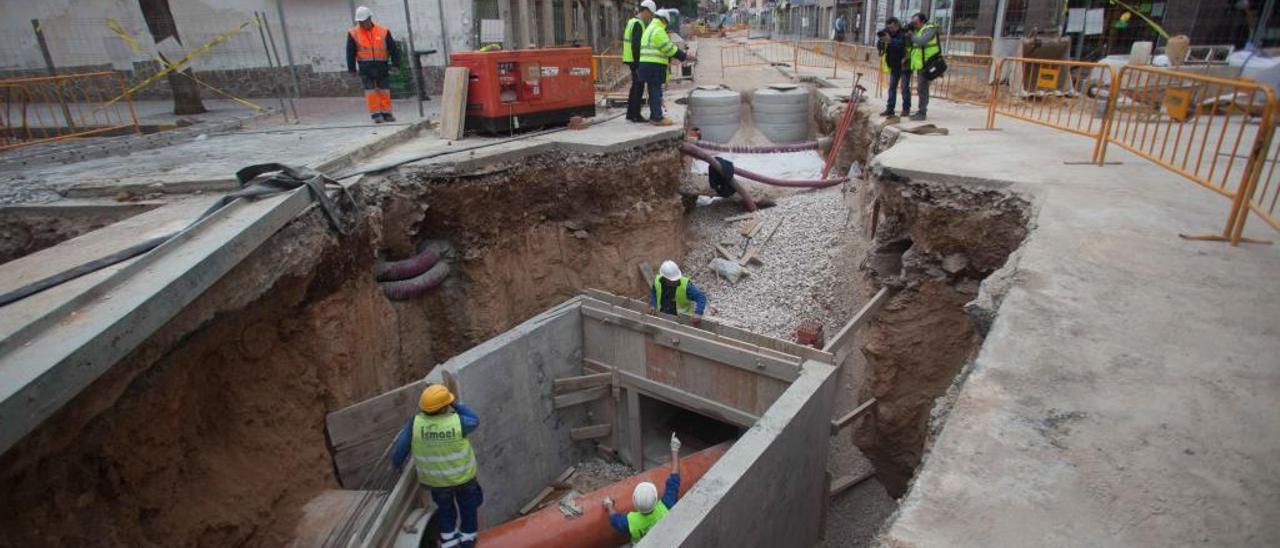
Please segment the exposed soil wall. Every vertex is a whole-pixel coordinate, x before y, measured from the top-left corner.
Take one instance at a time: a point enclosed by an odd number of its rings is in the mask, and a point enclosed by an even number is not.
[[[315,209],[283,229],[166,326],[0,459],[0,546],[275,546],[287,543],[304,504],[319,492],[337,487],[323,431],[326,413],[421,377],[435,364],[588,285],[635,293],[637,276],[631,262],[678,252],[682,224],[673,147],[637,152],[625,173],[601,158],[563,155],[529,158],[508,172],[472,178],[433,179],[398,174],[388,182],[366,181],[360,199],[366,204],[360,228],[350,237],[338,240]],[[459,252],[453,273],[444,287],[416,300],[396,303],[385,299],[372,274],[377,255],[400,259],[424,239],[449,239]]]
[[[873,178],[863,199],[865,227],[875,224],[873,244],[865,264],[874,283],[900,289],[863,333],[863,353],[868,363],[868,393],[879,401],[876,419],[865,422],[857,435],[860,447],[874,460],[880,480],[893,496],[903,494],[927,447],[931,424],[940,425],[941,414],[932,413],[939,398],[944,395],[981,344],[982,332],[965,309],[978,295],[981,281],[1003,266],[1029,231],[1030,202],[999,183],[926,176],[907,177],[885,170]]]

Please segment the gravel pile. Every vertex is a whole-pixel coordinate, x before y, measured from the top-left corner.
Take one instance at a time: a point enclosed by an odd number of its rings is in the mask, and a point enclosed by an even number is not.
[[[840,255],[845,239],[857,229],[850,225],[840,186],[781,197],[776,206],[758,211],[756,215],[765,225],[755,239],[762,240],[777,219],[785,219],[758,254],[763,263],[748,265],[749,274],[734,285],[717,276],[708,265],[717,255],[714,245],[720,243],[740,257],[745,239],[739,234],[739,226],[746,221],[724,222],[724,218],[742,214],[737,205],[723,200],[697,207],[689,217],[686,236],[690,244],[690,252],[681,266],[709,297],[710,315],[720,321],[758,333],[793,341],[796,328],[804,319],[815,319],[822,323],[829,338],[851,317],[852,295],[840,295],[841,291],[850,291],[853,272],[841,272],[841,266],[849,262]]]
[[[588,493],[630,477],[636,474],[636,470],[625,464],[608,461],[595,457],[583,461],[577,465],[575,472],[568,482],[576,490],[583,493]]]

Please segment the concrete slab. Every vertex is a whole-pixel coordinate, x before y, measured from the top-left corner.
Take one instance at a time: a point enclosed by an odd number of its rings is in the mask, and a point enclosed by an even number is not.
[[[46,201],[54,193],[72,197],[113,196],[124,190],[137,195],[158,193],[175,194],[203,191],[223,191],[235,188],[234,171],[249,165],[268,162],[283,162],[326,170],[341,169],[353,159],[376,151],[383,147],[416,134],[419,120],[412,102],[396,105],[404,120],[393,124],[372,124],[361,105],[357,109],[351,100],[343,98],[302,103],[308,110],[307,124],[283,125],[280,118],[261,117],[248,122],[243,129],[216,134],[203,134],[173,145],[149,151],[97,158],[69,164],[46,166],[35,169],[20,165],[0,166],[0,202]]]
[[[1010,271],[984,282],[984,293],[1005,282],[1008,288],[991,330],[896,517],[881,540],[892,546],[1034,546],[1280,545],[1280,462],[1280,423],[1274,420],[1280,397],[1280,315],[1280,293],[1270,280],[1280,268],[1280,248],[1182,240],[1177,233],[1221,231],[1230,202],[1135,156],[1115,150],[1109,158],[1123,163],[1104,167],[1062,163],[1089,157],[1091,140],[1020,122],[1000,120],[998,133],[965,131],[982,123],[983,108],[933,100],[929,121],[951,130],[950,136],[906,136],[872,163],[875,170],[909,178],[961,185],[997,185],[1033,196],[1039,213]],[[1275,238],[1254,222],[1253,235]]]

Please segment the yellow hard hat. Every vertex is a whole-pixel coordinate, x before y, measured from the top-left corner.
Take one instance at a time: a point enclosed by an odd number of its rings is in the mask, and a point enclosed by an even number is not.
[[[420,397],[419,405],[421,410],[428,413],[434,413],[455,401],[455,398],[445,386],[438,384],[432,384],[423,391]]]

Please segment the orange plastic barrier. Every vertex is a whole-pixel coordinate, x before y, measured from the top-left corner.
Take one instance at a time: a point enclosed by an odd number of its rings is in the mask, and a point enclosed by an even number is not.
[[[0,80],[0,151],[72,138],[130,131],[140,133],[135,111],[127,93],[123,76],[115,72],[96,72],[77,74]],[[124,100],[108,104],[114,98],[124,94]]]

